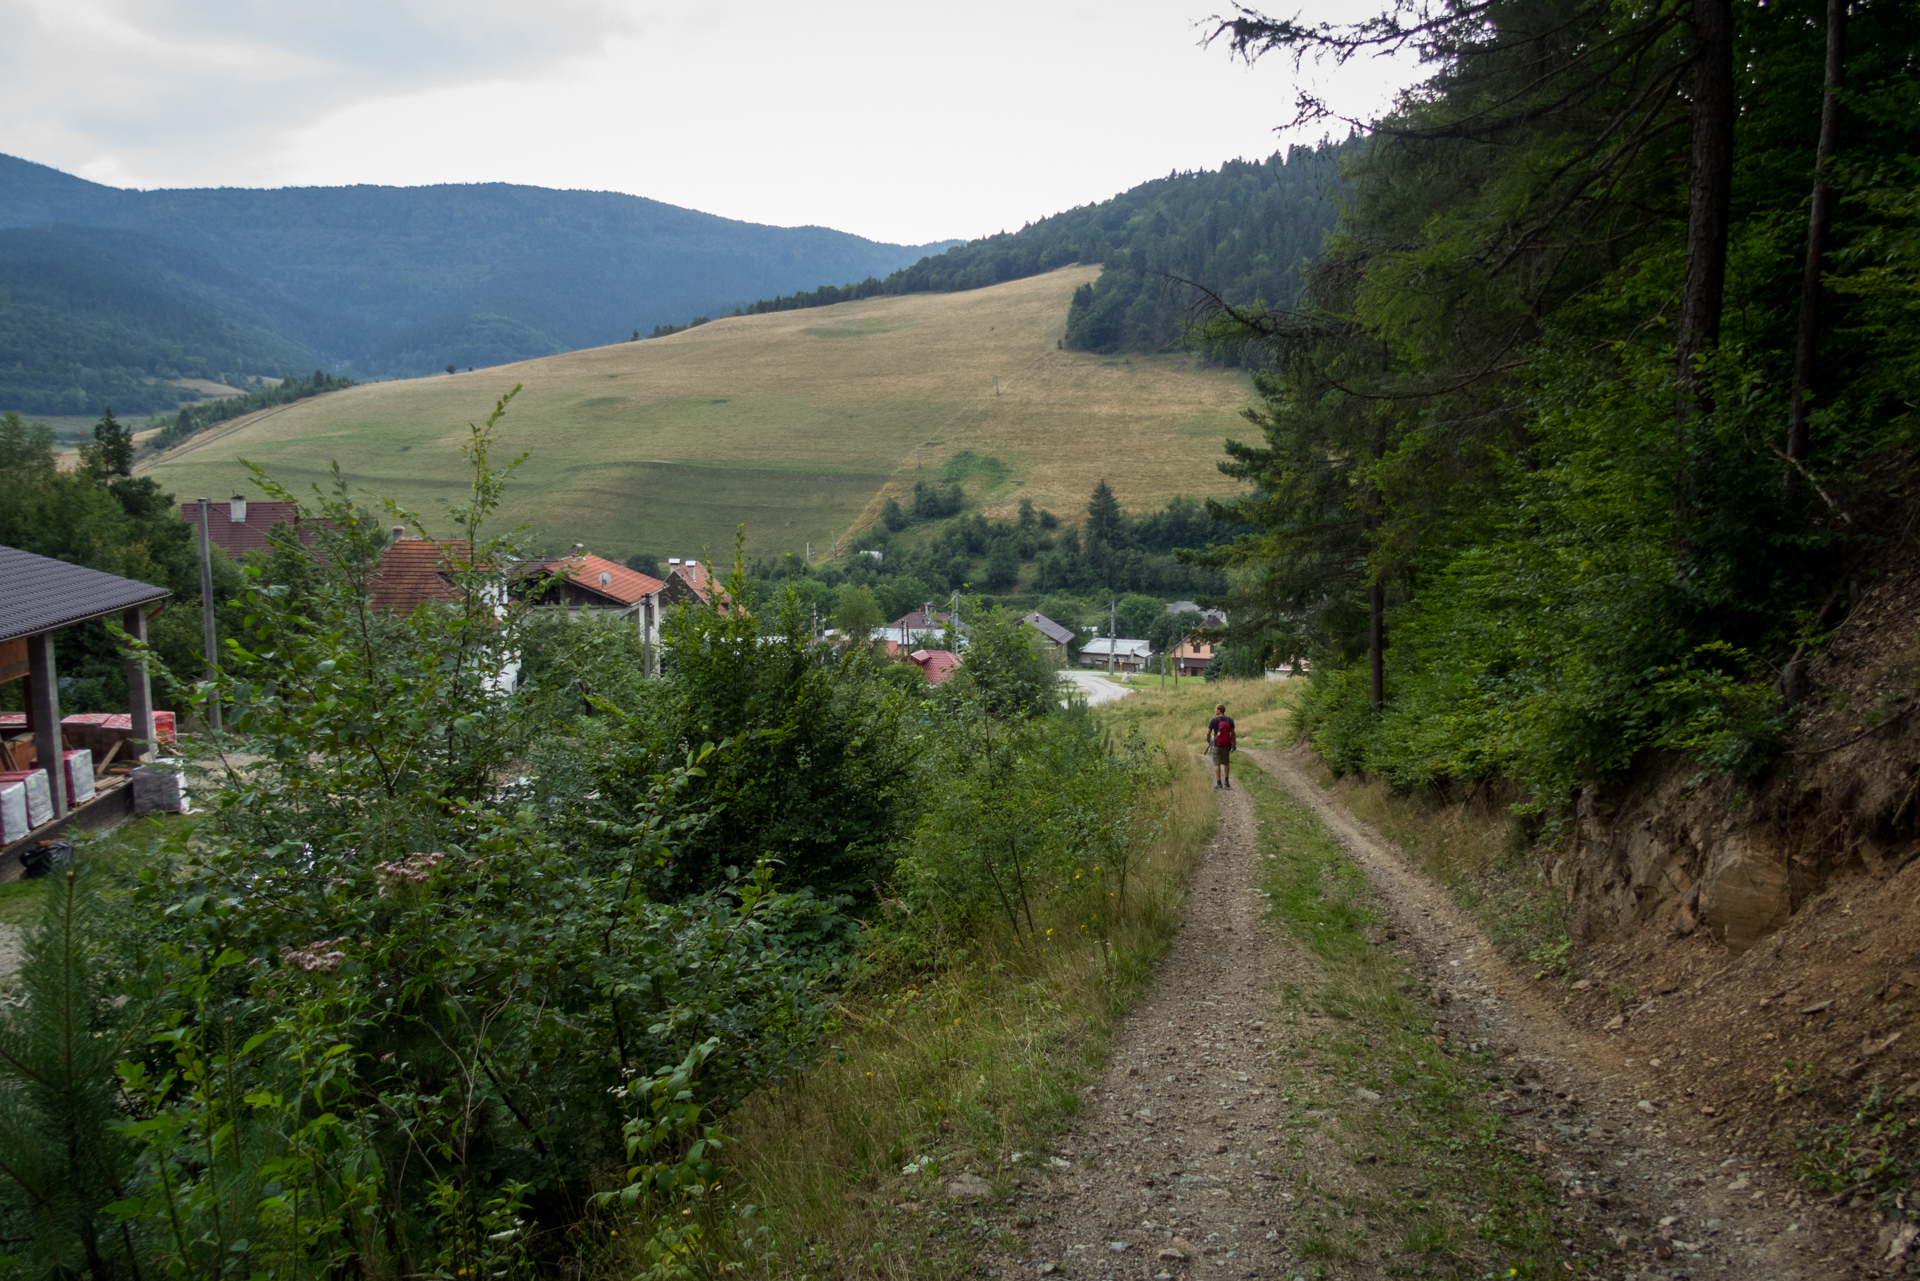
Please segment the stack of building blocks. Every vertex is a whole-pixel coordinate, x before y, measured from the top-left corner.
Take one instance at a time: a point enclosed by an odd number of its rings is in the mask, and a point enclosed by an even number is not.
[[[92,799],[95,794],[95,766],[92,752],[85,749],[64,751],[63,757],[69,805],[77,805]]]
[[[0,790],[17,783],[22,788],[27,829],[17,835],[24,836],[33,829],[52,821],[53,813],[50,788],[47,773],[42,769],[0,772]],[[19,838],[10,834],[5,838],[10,841]]]

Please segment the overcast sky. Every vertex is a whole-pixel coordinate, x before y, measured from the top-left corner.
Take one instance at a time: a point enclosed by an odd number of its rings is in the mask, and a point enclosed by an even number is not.
[[[1294,103],[1296,74],[1282,58],[1247,67],[1220,46],[1201,48],[1206,17],[1229,6],[1209,0],[975,0],[963,5],[727,0],[670,6],[639,0],[390,0],[0,0],[0,150],[113,185],[145,187],[394,184],[495,181],[628,192],[735,218],[781,225],[819,224],[903,244],[987,234],[1108,196],[1153,176],[1271,154]],[[1305,74],[1317,89],[1354,116],[1375,115],[1416,72],[1409,64],[1371,60]],[[1359,0],[1307,0],[1309,16],[1359,16],[1380,6]]]

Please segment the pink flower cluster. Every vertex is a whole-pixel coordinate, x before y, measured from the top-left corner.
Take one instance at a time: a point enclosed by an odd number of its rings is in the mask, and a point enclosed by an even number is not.
[[[301,948],[282,948],[281,956],[284,964],[307,973],[332,973],[346,958],[346,954],[338,949],[351,940],[347,936],[331,940],[316,941]]]
[[[383,897],[404,886],[424,884],[429,880],[445,857],[442,852],[411,854],[401,861],[377,863],[373,869],[378,885],[378,894]]]

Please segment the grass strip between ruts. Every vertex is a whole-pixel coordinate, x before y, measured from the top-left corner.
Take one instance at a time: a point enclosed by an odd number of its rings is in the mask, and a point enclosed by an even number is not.
[[[1284,993],[1285,1019],[1315,1025],[1293,1057],[1275,1062],[1280,1087],[1291,1103],[1287,1147],[1299,1153],[1306,1112],[1334,1113],[1333,1139],[1351,1160],[1352,1178],[1300,1174],[1295,1213],[1311,1221],[1301,1252],[1315,1262],[1300,1276],[1335,1277],[1362,1263],[1387,1276],[1465,1278],[1565,1276],[1581,1262],[1567,1258],[1554,1237],[1551,1194],[1530,1157],[1517,1150],[1501,1118],[1478,1101],[1490,1052],[1451,1056],[1427,1035],[1434,1015],[1416,976],[1390,946],[1367,880],[1314,815],[1247,760],[1235,776],[1253,801],[1259,823],[1259,887],[1269,900],[1269,916],[1320,962],[1313,990]]]

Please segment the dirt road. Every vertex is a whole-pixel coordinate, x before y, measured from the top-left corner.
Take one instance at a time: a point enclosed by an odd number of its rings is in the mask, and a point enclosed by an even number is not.
[[[1185,923],[1151,990],[1114,1034],[1106,1067],[1078,1124],[1054,1147],[1014,1203],[1025,1225],[1020,1248],[992,1261],[1000,1274],[1130,1278],[1241,1277],[1455,1275],[1457,1261],[1419,1254],[1400,1221],[1367,1211],[1390,1197],[1372,1154],[1353,1150],[1351,1125],[1302,1086],[1287,1063],[1306,1054],[1325,1022],[1299,994],[1315,983],[1316,960],[1284,932],[1270,927],[1258,883],[1257,810],[1244,789],[1220,793],[1219,831],[1194,879]],[[1643,1281],[1730,1276],[1785,1281],[1871,1276],[1875,1227],[1856,1216],[1811,1203],[1781,1174],[1729,1149],[1686,1098],[1660,1095],[1604,1041],[1572,1030],[1557,1014],[1558,988],[1513,972],[1447,892],[1310,780],[1287,752],[1243,752],[1317,815],[1371,881],[1377,914],[1434,1005],[1433,1040],[1484,1084],[1479,1107],[1501,1114],[1501,1143],[1531,1153],[1553,1198],[1553,1230],[1568,1274]],[[1391,1107],[1395,1100],[1361,1089],[1366,1105]],[[1325,1206],[1351,1207],[1335,1226]],[[1335,1227],[1347,1245],[1329,1248]]]

